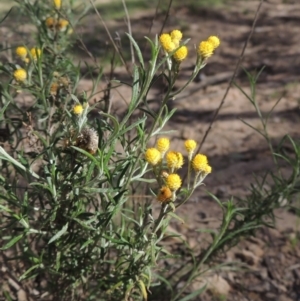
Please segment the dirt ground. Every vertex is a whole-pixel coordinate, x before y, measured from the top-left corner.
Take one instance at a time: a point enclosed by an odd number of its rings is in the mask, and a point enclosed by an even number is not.
[[[226,90],[228,83],[249,33],[259,1],[236,1],[231,5],[190,10],[189,8],[172,9],[165,28],[166,32],[175,28],[182,29],[185,37],[191,39],[189,44],[190,58],[182,64],[177,86],[180,87],[188,77],[195,61],[195,51],[192,46],[210,35],[218,34],[222,42],[220,47],[196,80],[170,105],[178,110],[168,125],[166,130],[176,130],[172,137],[172,149],[183,150],[183,140],[190,138],[201,141]],[[285,134],[289,134],[294,138],[299,138],[299,130],[297,125],[299,121],[300,69],[300,30],[300,3],[296,1],[277,1],[271,0],[263,4],[254,33],[246,50],[242,67],[253,73],[266,66],[257,84],[257,99],[263,113],[267,113],[278,99],[282,98],[269,121],[269,132],[276,147]],[[215,272],[207,276],[210,282],[216,285],[217,296],[207,293],[194,300],[230,300],[293,301],[300,300],[300,270],[299,217],[286,209],[276,210],[277,220],[276,229],[262,229],[256,236],[245,240],[227,253],[223,259],[226,262],[238,262],[244,264],[245,272],[221,271]],[[254,130],[244,124],[241,119],[249,123],[255,128],[261,129],[261,124],[253,107],[236,87],[232,87],[227,97],[224,105],[205,142],[201,151],[208,156],[214,172],[205,179],[206,188],[223,200],[233,197],[241,197],[247,195],[250,184],[254,182],[253,174],[260,175],[274,167],[267,144]],[[219,225],[220,212],[216,204],[205,193],[201,187],[178,214],[186,220],[184,225],[176,223],[172,227],[186,238],[191,246],[201,243],[201,237],[196,229],[215,228]],[[145,35],[153,35],[160,32],[163,16],[159,16],[154,21],[152,14],[136,13],[131,20],[133,35],[141,38]],[[116,115],[122,111],[122,101],[119,95],[128,96],[127,88],[119,88],[118,93],[113,94],[113,109]],[[112,32],[117,31],[121,36],[124,32],[124,19],[109,23]],[[236,80],[239,85],[249,92],[249,84],[244,73],[239,71]],[[158,87],[151,95],[153,101],[160,99],[161,91]],[[121,70],[115,74],[116,78],[127,75]],[[148,33],[152,23],[152,31]],[[196,284],[195,289],[201,287]]]
[[[260,1],[235,1],[225,6],[193,9],[185,8],[171,9],[165,30],[182,29],[185,38],[191,38],[189,44],[190,58],[183,62],[177,86],[181,86],[192,71],[196,55],[193,45],[211,35],[218,35],[221,40],[221,45],[214,56],[210,58],[207,65],[196,80],[170,105],[178,109],[165,130],[176,130],[172,137],[172,148],[179,151],[183,149],[183,141],[188,138],[201,142],[206,131],[223,96],[244,44],[249,34],[254,16]],[[274,167],[266,141],[252,129],[244,124],[241,119],[249,123],[255,128],[261,128],[261,124],[253,107],[236,87],[231,87],[224,105],[205,142],[201,151],[207,155],[214,171],[205,180],[206,188],[199,188],[190,201],[177,213],[185,220],[185,224],[173,223],[172,228],[186,237],[191,246],[201,243],[197,229],[212,228],[219,226],[220,213],[218,206],[204,193],[206,189],[217,195],[222,201],[232,197],[241,197],[247,195],[250,184],[254,182],[253,174],[261,175]],[[300,138],[298,125],[299,119],[300,81],[300,4],[299,0],[291,1],[268,0],[263,4],[254,33],[246,50],[242,66],[252,73],[266,66],[257,84],[257,99],[262,111],[267,113],[279,98],[282,98],[269,120],[269,132],[276,146],[285,134],[289,134],[294,138]],[[243,271],[233,271],[223,270],[209,274],[208,279],[217,286],[216,291],[225,296],[214,296],[209,292],[194,299],[201,301],[215,300],[300,301],[300,220],[295,213],[285,209],[281,209],[276,212],[277,224],[275,229],[263,229],[254,237],[246,239],[224,255],[224,262],[240,262],[247,268]],[[159,15],[153,20],[154,12],[136,12],[131,18],[132,31],[134,36],[142,39],[144,35],[153,36],[161,31],[164,15]],[[98,19],[95,15],[87,24],[80,27],[84,42],[93,55],[98,56],[108,41]],[[121,112],[124,105],[120,95],[129,96],[130,91],[125,87],[121,87],[112,94],[112,110],[116,115]],[[126,30],[124,19],[106,22],[111,32],[123,36]],[[239,71],[236,82],[249,92],[249,84],[244,73]],[[150,97],[154,101],[161,98],[161,91],[158,87],[151,92]],[[122,68],[118,68],[115,73],[115,78],[127,78],[126,72]],[[81,81],[81,88],[86,89],[92,84],[89,79]],[[87,56],[86,61],[91,62]]]

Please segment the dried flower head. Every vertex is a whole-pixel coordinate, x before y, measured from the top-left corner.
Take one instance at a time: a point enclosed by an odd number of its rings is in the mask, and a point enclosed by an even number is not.
[[[35,48],[31,48],[30,53],[33,60],[37,60],[38,56],[39,58],[41,54],[41,49],[34,47]]]
[[[70,79],[66,76],[62,76],[64,77],[59,77],[58,82],[60,85],[61,86],[65,87],[63,88],[68,88],[68,87],[70,84]]]
[[[181,186],[182,182],[180,176],[177,174],[171,174],[167,177],[166,182],[167,187],[169,187],[171,191],[175,191],[179,189]]]
[[[169,176],[169,173],[167,171],[163,170],[161,173],[161,177],[165,179]]]
[[[159,39],[162,46],[165,51],[169,53],[170,52],[171,52],[176,49],[176,47],[174,43],[175,42],[172,42],[171,36],[168,34],[165,33],[161,35]]]
[[[57,23],[56,26],[57,30],[61,31],[65,31],[68,25],[69,25],[69,21],[64,19],[60,19]]]
[[[92,128],[84,128],[78,136],[76,140],[76,144],[75,145],[85,150],[91,154],[95,154],[98,148],[98,146],[99,138],[97,132]]]
[[[172,197],[172,192],[169,187],[165,186],[163,186],[159,191],[158,195],[157,196],[157,200],[162,203],[164,203],[170,201]]]
[[[45,23],[47,27],[48,28],[52,30],[53,30],[56,25],[56,20],[52,17],[48,17],[47,19],[46,17]]]
[[[181,46],[173,55],[173,59],[174,57],[175,61],[180,62],[184,60],[187,56],[188,52],[188,48],[186,46]]]
[[[145,153],[145,158],[148,163],[153,166],[157,165],[160,162],[161,158],[161,153],[155,148],[148,148]]]
[[[198,54],[204,59],[209,58],[213,53],[214,49],[215,49],[213,44],[211,42],[207,41],[201,41],[198,48]]]
[[[167,138],[159,138],[157,141],[156,146],[159,152],[161,153],[162,157],[163,157],[166,152],[169,148],[170,144],[170,140]]]
[[[54,7],[57,9],[60,9],[61,7],[61,0],[53,0]]]
[[[183,36],[181,31],[179,30],[173,30],[170,34],[172,41],[176,40],[179,41],[182,39],[182,35]]]
[[[16,48],[16,52],[17,56],[21,58],[21,59],[25,59],[27,55],[27,49],[25,47],[21,46],[20,46]]]
[[[192,168],[196,171],[194,172],[199,172],[205,170],[207,168],[208,162],[207,157],[205,155],[201,154],[198,154],[193,158],[192,163]]]
[[[50,87],[50,95],[55,96],[57,95],[59,88],[59,87],[58,83],[54,82],[53,82]]]
[[[76,115],[81,115],[83,111],[83,109],[82,105],[78,104],[76,105],[75,105],[73,109],[73,113]]]
[[[19,82],[23,82],[25,81],[27,77],[27,73],[25,69],[18,69],[14,71],[13,75],[15,80]]]
[[[171,151],[167,153],[166,157],[167,165],[170,171],[173,171],[178,169],[182,167],[183,165],[183,157],[181,153],[179,152]]]
[[[220,43],[220,39],[216,36],[211,36],[207,39],[208,43],[209,41],[213,46],[215,50],[218,46],[219,48]]]

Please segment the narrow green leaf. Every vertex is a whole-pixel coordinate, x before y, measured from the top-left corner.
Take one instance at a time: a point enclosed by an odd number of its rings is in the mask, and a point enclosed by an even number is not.
[[[8,249],[16,243],[22,238],[24,234],[20,234],[22,235],[19,235],[10,240],[10,241],[1,248],[1,250],[5,250]]]
[[[0,120],[3,119],[3,115],[6,109],[10,103],[10,101],[8,101],[1,110],[0,113]]]
[[[139,84],[139,74],[138,67],[136,66],[134,66],[134,70],[133,72],[134,74],[133,79],[132,94],[131,101],[129,107],[130,112],[135,106],[138,99],[140,85]]]
[[[68,223],[64,226],[63,227],[63,228],[49,240],[48,244],[49,244],[60,238],[63,234],[65,234],[68,228]]]
[[[143,57],[140,49],[138,45],[132,36],[127,33],[126,34],[129,38],[133,45],[135,49],[140,63],[143,69],[145,69]]]
[[[183,298],[178,301],[187,301],[192,299],[199,295],[205,290],[207,285],[205,284],[203,287],[190,294]]]
[[[22,275],[21,275],[19,279],[20,281],[25,279],[28,277],[26,277],[30,272],[39,267],[40,267],[40,264],[36,264],[38,265],[35,265],[30,268]]]

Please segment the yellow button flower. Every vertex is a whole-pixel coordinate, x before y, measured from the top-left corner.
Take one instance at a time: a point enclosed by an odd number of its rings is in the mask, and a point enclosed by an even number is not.
[[[170,52],[171,52],[176,49],[176,47],[174,43],[175,42],[172,42],[171,36],[168,34],[165,33],[160,36],[159,40],[164,50],[169,53]]]
[[[56,26],[57,30],[61,31],[65,31],[68,25],[69,25],[69,21],[64,19],[60,19],[57,24]]]
[[[25,59],[27,55],[27,49],[25,47],[21,46],[20,46],[16,48],[16,52],[17,56],[18,56],[23,59]]]
[[[212,167],[211,166],[207,164],[203,170],[204,173],[207,174],[211,173],[212,171]]]
[[[175,191],[179,189],[181,186],[182,182],[180,176],[177,174],[171,174],[167,177],[166,182],[167,187],[169,187],[171,191]]]
[[[161,158],[161,153],[155,148],[150,148],[146,150],[145,154],[145,158],[148,163],[153,166],[157,165],[160,162]]]
[[[183,165],[183,157],[181,153],[179,152],[171,151],[167,153],[166,157],[167,165],[170,171],[173,171],[182,167]]]
[[[27,73],[25,69],[18,69],[14,71],[13,75],[16,81],[20,82],[24,82],[25,81],[27,77]]]
[[[198,54],[204,59],[209,58],[213,53],[214,49],[215,49],[213,44],[211,42],[205,41],[201,41],[198,48]]]
[[[211,36],[207,39],[208,43],[209,41],[213,46],[215,50],[218,46],[219,48],[220,43],[220,39],[216,36]]]
[[[31,55],[33,60],[37,60],[38,56],[39,58],[41,54],[41,49],[35,47],[31,49],[30,52]]]
[[[189,139],[187,140],[186,140],[184,144],[186,149],[188,153],[193,153],[196,148],[197,144],[195,140]]]
[[[175,40],[179,41],[181,40],[183,35],[182,36],[182,32],[178,30],[173,30],[170,34],[172,41]]]
[[[54,7],[57,9],[60,9],[61,7],[61,0],[53,0]]]
[[[192,166],[195,171],[195,172],[199,172],[205,170],[206,170],[208,163],[207,157],[205,155],[201,154],[197,154],[193,159],[192,162]]]
[[[172,197],[172,192],[169,187],[165,186],[163,186],[160,190],[157,196],[157,200],[163,203],[166,202],[168,202]]]
[[[170,144],[170,140],[167,138],[159,138],[157,141],[156,146],[159,151],[162,155],[163,156],[169,148]]]
[[[76,105],[75,105],[73,109],[73,113],[77,115],[78,115],[82,114],[83,110],[83,109],[82,105],[78,105],[80,104]]]
[[[173,58],[176,60],[174,61],[180,62],[184,60],[187,56],[188,52],[188,48],[186,46],[182,46],[174,53]]]

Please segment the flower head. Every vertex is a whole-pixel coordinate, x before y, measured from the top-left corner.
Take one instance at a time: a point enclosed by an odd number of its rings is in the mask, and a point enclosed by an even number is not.
[[[76,140],[76,146],[77,146],[85,150],[91,154],[95,154],[98,148],[99,137],[98,136],[97,132],[92,128],[84,128],[78,136]]]
[[[170,144],[170,140],[167,138],[159,138],[157,141],[156,145],[159,152],[161,153],[162,157],[163,157],[166,152],[169,148]]]
[[[148,163],[153,166],[157,165],[160,162],[161,158],[161,153],[155,148],[150,148],[146,150],[145,154],[145,158]]]
[[[179,41],[181,40],[183,35],[182,36],[182,32],[178,30],[173,30],[170,34],[172,41],[175,40]]]
[[[208,174],[212,172],[212,167],[211,166],[207,164],[204,168],[203,171],[204,174]]]
[[[46,26],[50,29],[52,30],[55,26],[56,22],[56,20],[52,17],[48,17],[45,21]]]
[[[201,41],[198,47],[198,54],[204,59],[208,58],[212,55],[215,48],[214,49],[214,44],[208,41]]]
[[[50,87],[50,94],[53,96],[57,95],[58,89],[59,91],[59,87],[58,83],[54,82],[53,82]],[[75,106],[74,109],[72,110],[75,110]]]
[[[219,48],[220,43],[220,39],[216,36],[211,36],[207,39],[208,43],[209,41],[213,46],[215,50],[218,46]]]
[[[188,52],[188,48],[186,46],[181,46],[173,55],[173,59],[174,57],[175,61],[180,62],[184,60],[187,56]]]
[[[23,59],[25,59],[27,55],[27,49],[25,47],[21,46],[20,46],[16,48],[16,52],[17,56],[18,56]]]
[[[78,115],[82,114],[83,110],[83,109],[82,105],[78,104],[79,105],[75,105],[73,109],[73,113],[76,115]]]
[[[166,182],[166,184],[168,188],[172,191],[174,191],[178,190],[181,186],[182,182],[180,176],[177,174],[171,174],[167,177]]]
[[[208,165],[208,161],[206,156],[202,154],[198,154],[193,158],[192,162],[192,166],[195,171],[195,172],[199,173],[198,172],[206,170]]]
[[[187,140],[186,140],[184,144],[186,149],[188,153],[189,160],[191,160],[193,154],[195,149],[196,149],[197,144],[195,140],[189,139]]]
[[[31,49],[30,52],[31,56],[33,60],[37,60],[38,57],[40,57],[41,51],[41,49],[35,47]]]
[[[61,0],[53,0],[54,5],[56,9],[60,9],[61,7]]]
[[[169,187],[165,186],[163,186],[160,190],[157,196],[157,200],[161,202],[161,203],[168,202],[172,197],[172,192]]]
[[[64,19],[60,19],[57,23],[56,27],[57,29],[57,30],[61,31],[65,31],[68,25],[69,25],[69,21]]]
[[[167,153],[166,157],[167,165],[170,171],[173,171],[182,167],[183,163],[183,157],[181,153],[179,152],[171,151]]]
[[[174,43],[175,42],[172,42],[171,36],[168,34],[165,33],[161,35],[159,39],[162,46],[165,51],[168,52],[168,53],[173,51],[173,49],[174,51],[176,47]]]
[[[20,82],[24,82],[25,81],[27,77],[27,73],[25,69],[18,69],[14,71],[13,75],[16,81]]]

